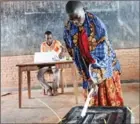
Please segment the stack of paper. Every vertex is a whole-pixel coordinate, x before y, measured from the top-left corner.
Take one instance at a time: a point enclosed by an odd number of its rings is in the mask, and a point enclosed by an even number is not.
[[[34,63],[41,63],[52,62],[59,61],[59,58],[56,52],[35,52],[34,57]]]

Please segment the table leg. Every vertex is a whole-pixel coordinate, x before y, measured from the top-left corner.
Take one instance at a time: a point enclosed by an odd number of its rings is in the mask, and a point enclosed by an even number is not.
[[[27,79],[28,91],[28,97],[30,100],[31,96],[31,89],[30,76],[30,71],[27,71]]]
[[[73,64],[72,71],[72,77],[74,78],[73,83],[74,87],[74,91],[76,104],[78,104],[78,84],[76,80],[76,70],[74,65]]]
[[[62,95],[64,92],[64,88],[63,77],[63,73],[62,75],[63,69],[60,70],[60,75],[61,87],[61,91]]]
[[[19,108],[21,108],[22,102],[22,71],[20,67],[18,67],[18,80],[19,90],[18,88],[19,92]]]

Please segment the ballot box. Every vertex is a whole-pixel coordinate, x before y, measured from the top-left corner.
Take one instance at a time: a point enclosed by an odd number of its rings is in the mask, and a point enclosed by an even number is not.
[[[83,117],[81,117],[81,113],[83,108],[83,106],[76,106],[78,107],[73,107],[63,118],[61,122],[58,123],[61,124],[131,124],[131,112],[130,108],[126,107],[89,107],[87,111],[85,116]]]

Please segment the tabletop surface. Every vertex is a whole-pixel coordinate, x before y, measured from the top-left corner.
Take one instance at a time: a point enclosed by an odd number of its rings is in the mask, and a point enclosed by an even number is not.
[[[71,60],[66,60],[62,61],[57,61],[53,62],[39,63],[26,63],[18,64],[15,66],[34,66],[45,65],[49,65],[62,64],[72,64],[74,62]]]

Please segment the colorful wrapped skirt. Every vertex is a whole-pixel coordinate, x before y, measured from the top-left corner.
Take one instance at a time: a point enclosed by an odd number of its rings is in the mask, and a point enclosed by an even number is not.
[[[98,84],[98,92],[96,96],[92,97],[92,98],[90,102],[90,106],[123,106],[124,104],[122,93],[122,90],[120,80],[120,75],[118,71],[114,71],[113,73],[113,77],[108,79],[104,80],[102,83]],[[88,92],[86,88],[85,90],[84,88],[83,93],[85,100],[86,100]]]

